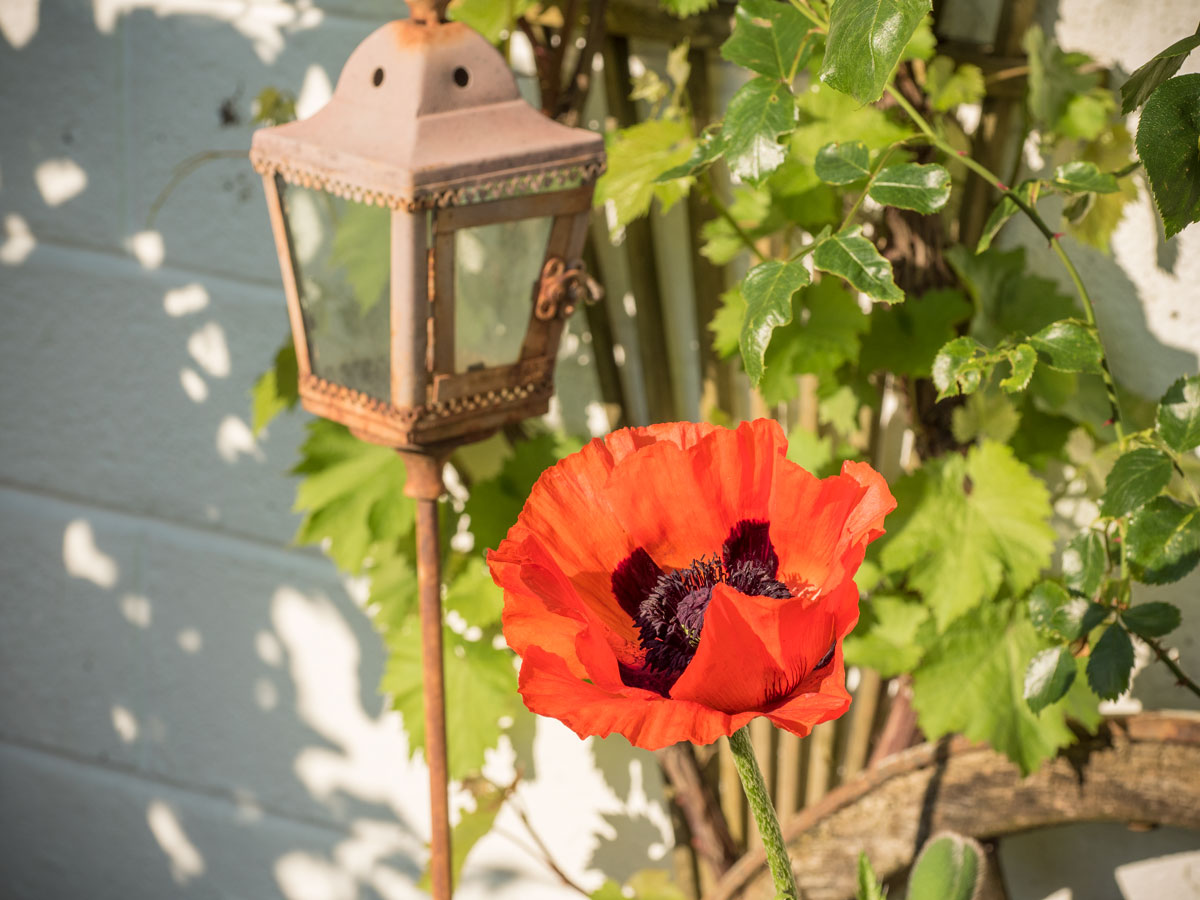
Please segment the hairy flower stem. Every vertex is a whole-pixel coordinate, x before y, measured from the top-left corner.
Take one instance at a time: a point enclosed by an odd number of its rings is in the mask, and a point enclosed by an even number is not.
[[[801,900],[778,820],[753,749],[748,725],[731,734],[728,739],[742,785],[759,830],[776,890],[776,900]]]

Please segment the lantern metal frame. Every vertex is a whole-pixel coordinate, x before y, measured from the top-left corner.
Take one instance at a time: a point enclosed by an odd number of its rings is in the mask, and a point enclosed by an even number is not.
[[[386,24],[364,40],[348,59],[330,102],[310,118],[259,130],[253,137],[250,159],[263,180],[297,357],[300,399],[307,410],[346,425],[359,438],[398,449],[408,467],[405,493],[416,499],[417,575],[421,629],[426,760],[430,779],[431,843],[430,878],[435,900],[448,900],[452,892],[445,715],[438,507],[445,458],[456,447],[548,410],[558,347],[567,316],[587,293],[582,257],[594,185],[606,164],[600,135],[549,120],[522,99],[504,58],[465,25],[444,21],[445,0],[409,0],[411,18]],[[386,400],[331,381],[314,371],[294,238],[287,215],[286,185],[296,185],[389,210],[389,395]],[[514,362],[459,371],[456,365],[455,235],[464,229],[549,216],[553,219],[539,275],[530,287],[528,328]]]

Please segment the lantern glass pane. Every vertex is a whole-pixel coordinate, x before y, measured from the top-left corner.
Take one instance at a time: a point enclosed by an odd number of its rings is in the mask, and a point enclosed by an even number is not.
[[[287,184],[283,199],[313,374],[327,381],[347,387],[386,402],[391,400],[390,326],[390,210],[347,200],[319,191]]]
[[[457,230],[455,234],[455,348],[456,369],[461,372],[480,365],[488,367],[511,364],[518,359],[532,310],[534,295],[544,261],[553,217],[536,217]]]

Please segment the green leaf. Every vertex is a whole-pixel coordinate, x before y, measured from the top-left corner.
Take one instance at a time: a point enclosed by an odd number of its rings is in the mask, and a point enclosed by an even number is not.
[[[1082,597],[1072,596],[1061,586],[1051,581],[1042,581],[1030,591],[1028,603],[1032,623],[1038,631],[1053,639],[1063,641],[1074,641],[1084,636],[1107,617],[1107,609]]]
[[[741,293],[746,302],[746,313],[740,333],[739,343],[744,367],[752,382],[757,385],[762,381],[764,370],[764,355],[775,327],[788,324],[793,318],[792,296],[812,280],[802,260],[790,262],[771,260],[757,266],[748,273],[741,285]]]
[[[842,278],[855,288],[875,300],[890,303],[903,302],[904,294],[894,283],[891,264],[881,255],[870,240],[862,236],[860,226],[854,226],[843,230],[820,243],[812,254],[815,268]]]
[[[1173,466],[1170,458],[1159,450],[1148,448],[1141,448],[1126,453],[1117,460],[1107,478],[1105,492],[1101,500],[1101,511],[1105,516],[1120,517],[1140,507],[1159,494],[1172,478]]]
[[[660,5],[671,14],[677,18],[684,19],[709,9],[716,5],[717,0],[660,0]]]
[[[1026,670],[1024,685],[1024,696],[1032,713],[1039,713],[1046,707],[1058,701],[1064,697],[1076,678],[1077,666],[1074,658],[1066,646],[1058,646],[1041,651],[1031,659]]]
[[[520,701],[511,650],[493,648],[490,641],[466,641],[448,629],[443,629],[446,724],[448,736],[448,760],[449,778],[458,780],[479,770],[483,763],[485,751],[495,746],[502,731],[500,719],[515,713]],[[414,618],[410,618],[404,628],[388,637],[389,654],[380,689],[391,696],[392,706],[402,714],[411,754],[425,745],[425,731],[420,630]]]
[[[739,286],[734,286],[721,295],[721,305],[707,327],[713,335],[713,347],[720,358],[727,358],[738,352],[742,325],[746,315],[746,303]]]
[[[811,473],[823,475],[834,459],[832,438],[827,435],[822,437],[798,423],[788,434],[788,446],[786,458]]]
[[[288,339],[275,356],[273,366],[261,375],[252,389],[252,429],[256,436],[280,413],[294,408],[299,401],[297,361],[293,342]]]
[[[1003,443],[1008,442],[1020,425],[1021,416],[1010,399],[1002,393],[991,390],[972,394],[965,404],[954,409],[951,416],[951,431],[956,441],[962,444],[968,444],[984,438]]]
[[[452,20],[464,23],[482,35],[492,44],[498,44],[506,34],[512,31],[517,21],[529,10],[536,6],[535,0],[456,0],[447,9],[448,17]]]
[[[458,823],[453,829],[451,837],[451,879],[454,886],[460,885],[462,869],[472,849],[491,829],[503,805],[515,789],[515,785],[500,788],[482,778],[469,778],[463,784],[475,797],[475,808],[468,812],[463,812]],[[417,885],[420,891],[431,892],[431,873],[427,868]]]
[[[332,263],[341,269],[362,314],[366,314],[388,295],[390,272],[390,209],[352,202],[346,202],[336,225],[331,253]]]
[[[369,569],[370,583],[368,606],[376,628],[386,640],[390,634],[398,633],[405,625],[411,615],[416,612],[418,601],[418,586],[414,561],[401,553],[394,553],[379,560]]]
[[[1077,160],[1058,166],[1055,171],[1053,183],[1055,187],[1074,193],[1091,192],[1103,194],[1116,192],[1119,188],[1117,180],[1113,175],[1101,172],[1095,163]]]
[[[882,95],[887,81],[922,19],[932,8],[932,0],[839,0],[832,7],[827,46],[819,78],[831,87],[854,97],[863,104],[876,102]]]
[[[934,358],[940,348],[954,338],[957,325],[969,318],[972,311],[971,305],[959,290],[945,289],[930,291],[918,297],[909,297],[903,304],[874,308],[869,318],[869,329],[862,339],[859,360],[860,369],[867,372],[883,370],[899,375],[930,377]]]
[[[795,7],[772,0],[742,0],[735,12],[733,33],[720,47],[721,58],[759,74],[781,81],[791,81],[807,59],[812,48],[808,38],[813,25]]]
[[[1049,562],[1056,535],[1048,523],[1051,513],[1049,495],[1044,484],[1003,445],[988,441],[971,448],[965,458],[953,454],[927,463],[918,473],[896,484],[904,487],[910,516],[889,535],[879,559],[887,572],[904,572],[907,584],[926,598],[941,631],[970,608],[995,595],[1004,583],[1015,595],[1023,594]]]
[[[1006,350],[1005,354],[1010,364],[1010,375],[1000,381],[1000,387],[1010,393],[1016,393],[1022,391],[1028,386],[1035,369],[1037,358],[1036,352],[1030,344],[1022,343]]]
[[[986,362],[987,350],[970,336],[961,336],[950,341],[939,350],[932,364],[932,378],[938,391],[938,400],[961,394],[972,394],[981,387],[983,376],[991,369],[991,364]]]
[[[955,68],[954,60],[946,56],[936,56],[928,66],[926,72],[926,91],[929,97],[930,106],[936,111],[945,112],[964,104],[973,104],[981,102],[986,92],[985,81],[981,68],[971,64],[963,64]]]
[[[1073,592],[1089,598],[1094,597],[1099,590],[1108,567],[1107,553],[1103,535],[1093,531],[1085,531],[1074,536],[1064,549],[1061,562],[1062,573],[1066,586]]]
[[[849,141],[841,143],[831,143],[824,146],[818,151],[814,165],[817,176],[824,182],[837,185],[845,185],[869,177],[869,151],[866,145],[860,141]]]
[[[936,52],[937,38],[933,31],[931,15],[927,15],[921,20],[901,55],[901,61],[917,60],[928,61],[932,59]]]
[[[613,204],[617,226],[623,226],[647,213],[653,200],[656,196],[665,209],[686,192],[686,186],[681,193],[678,180],[665,184],[654,184],[661,174],[684,164],[692,156],[693,144],[689,124],[669,119],[658,119],[639,123],[606,135],[607,153],[607,170],[596,184],[596,205]]]
[[[854,98],[816,82],[799,93],[796,100],[800,123],[791,138],[791,156],[796,160],[813,161],[820,149],[830,142],[832,135],[841,143],[860,141],[872,150],[881,150],[912,135],[912,127],[895,121],[876,106],[859,104]]]
[[[1075,320],[1064,320],[1048,325],[1029,339],[1031,345],[1047,358],[1047,364],[1060,371],[1099,374],[1103,372],[1103,349],[1093,328]]]
[[[469,526],[477,548],[496,548],[516,521],[533,485],[542,472],[557,461],[562,455],[557,436],[551,433],[544,433],[516,443],[495,476],[475,482],[464,507],[464,513],[471,517]]]
[[[984,872],[984,853],[977,841],[952,833],[945,833],[927,842],[913,866],[907,889],[907,900],[973,900],[978,896]]]
[[[1006,194],[1001,199],[990,215],[986,222],[975,250],[976,254],[981,254],[990,247],[993,240],[1004,225],[1015,215],[1021,211],[1017,203]],[[1025,180],[1013,192],[1032,207],[1036,205],[1036,195],[1040,183],[1036,180]]]
[[[684,163],[667,170],[656,177],[655,183],[663,183],[681,178],[694,176],[703,172],[724,155],[725,146],[720,132],[715,130],[706,133],[697,139],[692,154]]]
[[[952,732],[961,732],[970,740],[985,741],[1016,763],[1023,774],[1029,774],[1060,748],[1076,741],[1074,734],[1065,722],[1068,715],[1090,726],[1098,723],[1095,698],[1077,684],[1068,694],[1066,702],[1034,714],[1023,697],[1027,661],[1045,647],[1032,626],[1010,603],[985,603],[957,620],[927,653],[920,667],[913,674],[913,705],[918,714],[920,726],[930,741]]]
[[[1181,613],[1178,607],[1166,602],[1150,602],[1137,605],[1122,612],[1121,618],[1127,628],[1140,637],[1151,639],[1164,636],[1178,628],[1181,623]]]
[[[880,204],[917,211],[923,214],[930,214],[938,211],[944,207],[950,195],[950,174],[944,167],[934,164],[922,165],[905,163],[886,167],[876,175],[868,191],[869,196]]]
[[[468,561],[464,569],[460,571],[449,585],[443,601],[443,608],[457,612],[469,626],[475,626],[484,629],[499,623],[504,601],[502,590],[496,586],[482,557],[477,555]]]
[[[792,93],[786,85],[776,80],[760,76],[749,81],[738,90],[729,102],[722,130],[722,138],[725,145],[725,157],[731,173],[737,177],[755,183],[763,179],[782,163],[787,153],[786,147],[777,142],[780,136],[791,131],[796,125],[796,107]]]
[[[970,334],[984,345],[997,346],[1015,334],[1024,335],[1032,334],[1057,320],[1069,318],[1074,314],[1075,304],[1072,298],[1061,293],[1055,281],[1028,274],[1025,251],[1022,247],[1005,253],[994,249],[975,255],[959,244],[948,249],[945,257],[974,301],[978,312],[972,324]]]
[[[860,852],[858,857],[857,870],[857,883],[856,900],[886,900],[886,895],[882,885],[878,880],[876,875],[865,852]]]
[[[1122,105],[1122,114],[1127,115],[1147,101],[1156,88],[1178,71],[1188,54],[1200,44],[1200,31],[1197,34],[1181,39],[1170,46],[1134,71],[1121,87]]]
[[[1116,699],[1128,689],[1134,662],[1134,652],[1131,640],[1125,630],[1119,625],[1114,624],[1108,627],[1092,649],[1087,665],[1087,676],[1090,687],[1100,698],[1108,700]]]
[[[1157,432],[1166,444],[1178,453],[1185,453],[1200,445],[1200,376],[1180,377],[1169,387],[1160,401],[1156,415]]]
[[[1080,71],[1081,66],[1091,61],[1086,55],[1065,53],[1052,41],[1048,41],[1041,27],[1035,24],[1027,31],[1023,40],[1029,67],[1027,105],[1035,124],[1050,132],[1058,132],[1061,121],[1068,115],[1072,101],[1092,90],[1098,84],[1099,76],[1094,73]]]
[[[847,664],[865,666],[873,669],[886,679],[912,670],[919,664],[927,642],[924,633],[931,630],[929,607],[893,596],[876,595],[863,603],[861,609],[862,617],[855,629],[844,641],[844,653]]]
[[[253,106],[253,124],[272,126],[296,120],[296,96],[290,92],[282,91],[275,87],[269,86],[262,89],[256,97]]]
[[[1143,108],[1139,122],[1136,140],[1137,151],[1146,172],[1168,239],[1193,222],[1200,220],[1200,98],[1200,73],[1172,78],[1155,90]]]
[[[1129,522],[1126,539],[1127,557],[1136,579],[1146,584],[1162,584],[1177,581],[1193,569],[1200,560],[1200,508],[1183,504],[1161,495],[1133,514]]]
[[[327,553],[341,569],[352,573],[359,572],[373,544],[385,540],[393,541],[412,525],[413,501],[403,495],[407,472],[400,458],[392,449],[359,441],[342,426],[323,420],[316,420],[309,425],[309,438],[301,448],[301,461],[293,471],[307,476],[298,486],[294,509],[306,513],[294,539],[299,544],[328,542]],[[397,531],[398,523],[404,523],[404,530]]]

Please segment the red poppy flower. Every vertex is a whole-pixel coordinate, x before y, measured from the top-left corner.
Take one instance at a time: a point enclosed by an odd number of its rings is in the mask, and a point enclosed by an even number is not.
[[[508,536],[488,558],[493,578],[505,591],[503,622],[506,641],[523,658],[518,687],[529,709],[561,720],[581,736],[621,733],[635,745],[652,750],[683,740],[705,745],[761,715],[798,736],[845,712],[851,699],[845,688],[842,640],[858,620],[858,592],[852,577],[895,503],[883,478],[866,464],[847,462],[839,475],[820,480],[785,458],[786,440],[777,422],[762,419],[731,430],[703,424],[677,423],[622,430],[596,440],[542,474]]]

